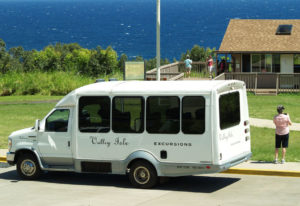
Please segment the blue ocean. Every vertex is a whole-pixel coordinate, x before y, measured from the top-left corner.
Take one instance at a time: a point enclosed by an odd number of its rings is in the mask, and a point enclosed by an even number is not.
[[[0,0],[0,38],[6,42],[7,48],[21,46],[28,51],[33,49],[40,50],[49,44],[62,43],[70,43],[77,42],[83,47],[91,49],[99,45],[103,48],[110,46],[114,48],[120,56],[123,52],[130,58],[141,56],[147,59],[156,57],[156,0]],[[205,47],[214,47],[218,49],[230,19],[300,19],[300,0],[161,0],[161,56],[171,60],[180,58],[181,54],[192,48],[195,44]]]

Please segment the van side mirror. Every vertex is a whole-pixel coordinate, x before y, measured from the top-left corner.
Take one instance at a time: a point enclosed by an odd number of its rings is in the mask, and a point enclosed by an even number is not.
[[[40,127],[39,128],[40,122],[41,121],[37,119],[35,122],[35,126],[34,129],[36,132],[39,131]]]

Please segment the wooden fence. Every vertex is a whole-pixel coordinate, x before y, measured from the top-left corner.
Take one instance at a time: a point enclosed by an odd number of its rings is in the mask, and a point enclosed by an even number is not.
[[[243,81],[246,83],[246,87],[248,91],[252,91],[256,93],[259,90],[271,90],[276,91],[276,94],[280,92],[300,92],[300,74],[291,74],[271,73],[224,73],[215,78],[215,80],[227,80],[234,79]]]
[[[184,62],[176,62],[171,64],[165,65],[160,67],[160,74],[161,80],[183,80],[184,76],[185,69],[184,66]],[[192,73],[193,77],[200,77],[205,73],[207,72],[207,67],[205,62],[193,62],[192,65]],[[147,72],[146,73],[146,80],[156,80],[157,69],[155,68],[151,70]]]

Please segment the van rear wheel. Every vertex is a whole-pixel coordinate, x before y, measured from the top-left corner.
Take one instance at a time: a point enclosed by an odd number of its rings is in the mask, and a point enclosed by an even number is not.
[[[32,154],[24,154],[18,159],[17,164],[17,171],[20,176],[24,179],[31,180],[37,179],[41,174],[41,170],[37,160],[36,159]]]
[[[157,184],[158,180],[157,174],[155,169],[150,163],[143,161],[137,161],[130,167],[129,178],[130,181],[133,186],[146,189],[154,187]]]

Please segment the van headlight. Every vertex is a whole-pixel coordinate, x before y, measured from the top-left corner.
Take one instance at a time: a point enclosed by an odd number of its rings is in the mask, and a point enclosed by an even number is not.
[[[8,151],[10,151],[12,147],[12,139],[9,138],[8,141]]]

